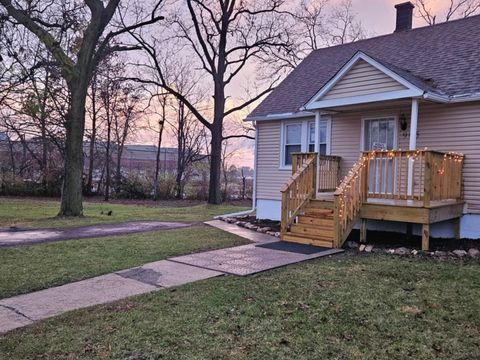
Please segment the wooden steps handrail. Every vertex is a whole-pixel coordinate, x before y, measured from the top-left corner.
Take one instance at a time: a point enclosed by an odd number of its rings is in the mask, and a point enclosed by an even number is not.
[[[281,190],[282,198],[281,221],[281,233],[286,234],[290,225],[293,223],[297,215],[316,194],[316,183],[317,153],[309,153],[307,154],[293,154],[292,165],[294,164],[296,170],[288,181]]]

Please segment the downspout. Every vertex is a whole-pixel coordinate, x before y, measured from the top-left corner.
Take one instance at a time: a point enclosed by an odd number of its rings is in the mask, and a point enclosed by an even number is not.
[[[256,121],[252,121],[252,124],[255,129],[255,133],[254,154],[254,166],[253,170],[254,170],[253,178],[252,201],[252,208],[244,211],[226,214],[215,216],[214,219],[226,217],[233,217],[238,216],[249,215],[255,212],[257,199],[256,200],[257,186],[257,169],[258,147],[258,130],[256,125]]]

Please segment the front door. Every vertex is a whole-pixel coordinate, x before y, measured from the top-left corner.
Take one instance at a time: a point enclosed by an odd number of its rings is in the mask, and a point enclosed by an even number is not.
[[[394,150],[396,146],[396,120],[392,117],[385,117],[381,118],[364,119],[364,127],[363,142],[365,151],[369,151]],[[393,193],[394,185],[393,160],[386,157],[381,159],[377,159],[370,163],[369,184],[369,193]]]

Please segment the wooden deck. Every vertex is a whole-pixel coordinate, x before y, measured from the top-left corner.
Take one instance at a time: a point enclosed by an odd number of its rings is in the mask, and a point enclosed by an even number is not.
[[[455,237],[459,237],[459,220],[463,213],[462,174],[463,155],[422,150],[415,151],[397,151],[364,153],[360,159],[334,192],[320,192],[327,188],[317,183],[314,154],[302,154],[295,163],[295,170],[291,180],[282,191],[282,239],[286,240],[323,246],[340,247],[346,239],[356,222],[361,223],[360,240],[366,242],[366,220],[394,221],[422,225],[422,249],[429,249],[430,225],[438,222],[455,219]]]

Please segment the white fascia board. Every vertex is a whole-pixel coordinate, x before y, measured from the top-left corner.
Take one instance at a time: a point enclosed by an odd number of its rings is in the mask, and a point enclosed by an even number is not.
[[[294,119],[310,117],[314,117],[316,113],[312,112],[304,111],[299,111],[301,112],[291,113],[274,114],[263,116],[252,117],[248,117],[243,121],[266,121],[281,120]]]
[[[331,108],[341,106],[355,105],[360,104],[377,102],[391,100],[415,97],[420,97],[423,95],[423,91],[412,90],[408,89],[409,90],[403,90],[380,93],[344,98],[335,99],[312,102],[308,108],[309,110]]]
[[[322,87],[302,109],[310,110],[319,108],[317,104],[321,102],[320,99],[331,90],[358,61],[362,60],[366,62],[404,86],[409,90],[417,94],[413,96],[423,96],[424,91],[411,83],[374,59],[362,52],[357,52],[337,73],[337,74]],[[357,97],[349,97],[341,100],[348,101]],[[389,98],[386,100],[394,99],[396,98]],[[392,91],[385,94],[393,93]],[[344,103],[347,105],[350,103]]]

